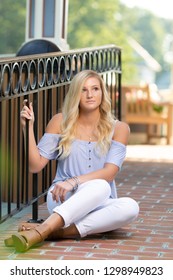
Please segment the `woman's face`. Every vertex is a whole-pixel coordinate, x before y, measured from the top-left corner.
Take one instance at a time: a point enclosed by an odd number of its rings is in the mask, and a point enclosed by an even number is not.
[[[102,92],[100,84],[100,81],[96,78],[95,77],[91,77],[86,80],[80,94],[80,101],[79,105],[81,110],[86,111],[92,111],[98,109],[101,103],[102,99]]]

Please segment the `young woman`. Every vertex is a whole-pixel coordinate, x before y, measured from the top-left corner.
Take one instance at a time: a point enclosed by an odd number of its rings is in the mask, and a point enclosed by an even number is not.
[[[45,167],[49,160],[57,159],[58,165],[55,177],[47,195],[47,205],[50,215],[42,224],[33,227],[25,224],[22,227],[20,232],[13,234],[10,240],[17,251],[23,252],[27,250],[32,246],[44,240],[48,240],[69,237],[74,237],[78,236],[83,237],[92,234],[115,230],[126,225],[131,222],[137,217],[139,210],[138,204],[130,197],[117,198],[115,182],[114,179],[121,167],[126,154],[126,146],[128,142],[129,134],[129,128],[127,124],[114,119],[111,114],[111,104],[110,99],[101,76],[94,71],[88,70],[84,70],[77,74],[72,81],[64,102],[62,112],[54,116],[48,124],[45,133],[37,145],[35,139],[33,130],[34,116],[33,108],[31,102],[28,108],[25,103],[21,112],[21,121],[24,131],[27,118],[29,121],[29,163],[30,171],[34,173],[40,171]],[[5,240],[7,247],[9,240]]]

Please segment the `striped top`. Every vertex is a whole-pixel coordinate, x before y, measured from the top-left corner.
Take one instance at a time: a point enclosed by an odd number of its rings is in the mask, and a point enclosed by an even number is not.
[[[99,155],[95,147],[97,142],[93,142],[76,139],[72,142],[71,151],[69,156],[65,158],[58,157],[58,152],[56,149],[61,136],[60,134],[45,133],[38,143],[38,147],[40,155],[50,160],[57,160],[58,162],[56,173],[55,177],[52,183],[53,184],[59,181],[62,181],[68,178],[72,177],[77,176],[98,170],[103,168],[105,163],[111,163],[117,165],[120,170],[126,155],[126,146],[119,142],[112,140],[111,145],[106,155]],[[117,197],[116,186],[114,181],[109,182],[111,189],[111,197],[113,198]]]

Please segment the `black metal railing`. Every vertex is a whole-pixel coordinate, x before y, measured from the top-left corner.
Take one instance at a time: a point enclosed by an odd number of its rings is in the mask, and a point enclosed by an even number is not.
[[[117,118],[121,120],[121,49],[113,45],[100,46],[102,47],[71,50],[64,52],[52,53],[37,55],[9,58],[4,58],[0,60],[0,222],[2,222],[28,205],[32,205],[32,220],[38,220],[38,204],[44,202],[46,193],[54,177],[56,169],[56,161],[51,161],[42,171],[37,174],[30,174],[28,170],[28,152],[27,148],[28,142],[28,136],[25,144],[24,141],[20,121],[20,113],[24,99],[27,99],[33,103],[35,118],[34,129],[36,141],[40,139],[44,132],[47,124],[51,117],[60,110],[69,85],[74,75],[84,69],[92,69],[100,73],[105,81],[111,96],[112,102],[112,111]],[[26,145],[26,153],[24,150],[24,145]]]

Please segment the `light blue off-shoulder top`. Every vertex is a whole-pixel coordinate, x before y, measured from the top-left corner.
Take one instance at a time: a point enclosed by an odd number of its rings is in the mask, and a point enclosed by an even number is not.
[[[96,148],[96,142],[90,142],[77,139],[74,140],[71,147],[71,152],[69,156],[65,158],[58,157],[58,152],[56,149],[61,136],[60,134],[45,133],[38,143],[38,147],[40,155],[50,160],[57,160],[58,162],[56,173],[55,177],[52,183],[53,185],[58,181],[62,181],[66,179],[71,177],[78,176],[103,168],[105,163],[111,163],[117,165],[120,170],[126,155],[126,146],[119,142],[112,140],[110,148],[106,155],[101,155],[99,154]],[[109,182],[111,189],[111,197],[113,198],[117,197],[115,181],[111,181],[113,182]]]

